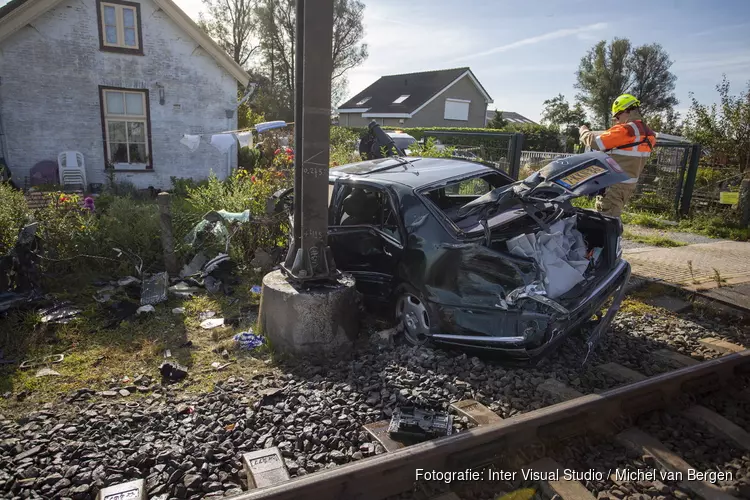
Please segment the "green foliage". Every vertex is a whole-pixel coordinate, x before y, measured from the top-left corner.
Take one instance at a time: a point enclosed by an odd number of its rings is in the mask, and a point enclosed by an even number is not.
[[[586,114],[580,102],[577,102],[572,108],[562,94],[558,94],[558,96],[544,101],[544,109],[542,115],[542,123],[556,128],[563,137],[564,143],[564,150],[573,152],[580,139],[579,127],[586,123]]]
[[[492,119],[487,124],[487,128],[496,129],[503,129],[508,125],[508,121],[502,116],[502,111],[496,110],[494,115]]]
[[[669,199],[661,193],[644,193],[629,202],[629,208],[637,210],[649,210],[661,213],[672,213],[674,210],[674,199]]]
[[[191,178],[180,178],[175,176],[171,176],[170,179],[172,185],[172,189],[171,191],[173,195],[183,198],[187,196],[190,189],[194,189],[202,185],[204,185],[209,181],[207,180],[196,181]]]
[[[253,147],[243,147],[239,149],[238,158],[238,167],[245,170],[252,172],[260,166],[261,158],[259,150]]]
[[[410,146],[410,152],[409,156],[422,157],[447,158],[452,158],[455,148],[450,146],[446,147],[438,147],[437,142],[434,137],[428,137],[424,143],[415,143]]]
[[[331,146],[329,162],[331,166],[343,165],[359,161],[362,161],[358,152],[358,146],[360,137],[356,131],[348,128],[337,126],[331,126],[330,141]]]
[[[26,200],[22,192],[14,189],[8,184],[4,183],[0,183],[0,255],[5,255],[15,244],[19,232],[29,220],[31,215],[27,205]]]
[[[154,200],[144,201],[126,197],[116,197],[109,206],[98,214],[98,224],[91,232],[91,243],[96,245],[92,248],[79,248],[87,253],[93,252],[106,257],[114,257],[117,253],[112,249],[117,248],[136,255],[143,261],[143,272],[153,272],[163,269],[163,255],[158,206]],[[134,263],[123,256],[116,267],[119,273],[132,273]],[[112,270],[112,264],[108,263],[107,269]]]
[[[597,43],[581,60],[577,73],[577,79],[575,87],[581,91],[577,96],[595,117],[597,127],[608,128],[611,123],[611,105],[618,96],[624,93],[632,93],[640,100],[643,111],[647,113],[656,113],[672,108],[678,102],[674,94],[676,76],[669,71],[672,63],[668,55],[660,45],[654,44],[633,47],[628,39],[615,38],[608,44],[604,40]]]

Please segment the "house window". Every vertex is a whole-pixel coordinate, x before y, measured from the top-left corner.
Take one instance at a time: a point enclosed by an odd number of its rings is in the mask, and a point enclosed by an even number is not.
[[[102,88],[101,93],[101,101],[105,142],[106,142],[106,159],[116,168],[139,169],[152,169],[150,158],[148,95],[146,90],[134,90],[110,89]]]
[[[97,0],[100,42],[100,48],[104,50],[128,53],[143,54],[141,30],[140,9],[140,4],[122,1],[111,1]]]
[[[469,114],[470,100],[450,99],[451,98],[445,100],[444,120],[453,120],[468,121]]]
[[[356,105],[362,105],[369,101],[372,98],[370,97],[365,97],[365,98],[357,102]]]
[[[401,96],[392,102],[395,104],[399,104],[405,101],[410,95],[401,95]]]

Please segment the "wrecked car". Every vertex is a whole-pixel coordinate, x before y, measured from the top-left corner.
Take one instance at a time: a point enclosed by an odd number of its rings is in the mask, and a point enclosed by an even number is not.
[[[329,176],[329,244],[339,270],[355,276],[358,290],[372,303],[386,304],[401,324],[407,341],[418,346],[427,341],[497,351],[521,359],[538,359],[583,323],[594,322],[588,342],[589,352],[620,306],[631,266],[621,258],[621,220],[572,206],[571,199],[592,194],[628,178],[616,162],[604,153],[592,152],[555,160],[528,178],[517,182],[503,172],[478,163],[457,159],[388,157],[331,168]],[[600,314],[610,298],[612,302],[605,315]]]

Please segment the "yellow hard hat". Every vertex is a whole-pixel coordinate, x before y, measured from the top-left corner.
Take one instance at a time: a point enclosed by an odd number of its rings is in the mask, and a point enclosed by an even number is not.
[[[613,116],[632,107],[640,106],[640,102],[637,98],[632,95],[628,94],[622,94],[613,102],[612,107],[612,114]]]

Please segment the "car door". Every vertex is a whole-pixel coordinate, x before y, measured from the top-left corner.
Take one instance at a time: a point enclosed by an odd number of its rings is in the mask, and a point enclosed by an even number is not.
[[[372,298],[385,300],[389,297],[393,288],[398,267],[404,248],[405,232],[396,201],[395,193],[387,187],[373,183],[359,181],[337,180],[334,190],[334,198],[330,214],[329,243],[338,269],[352,274],[356,279],[358,291]]]

